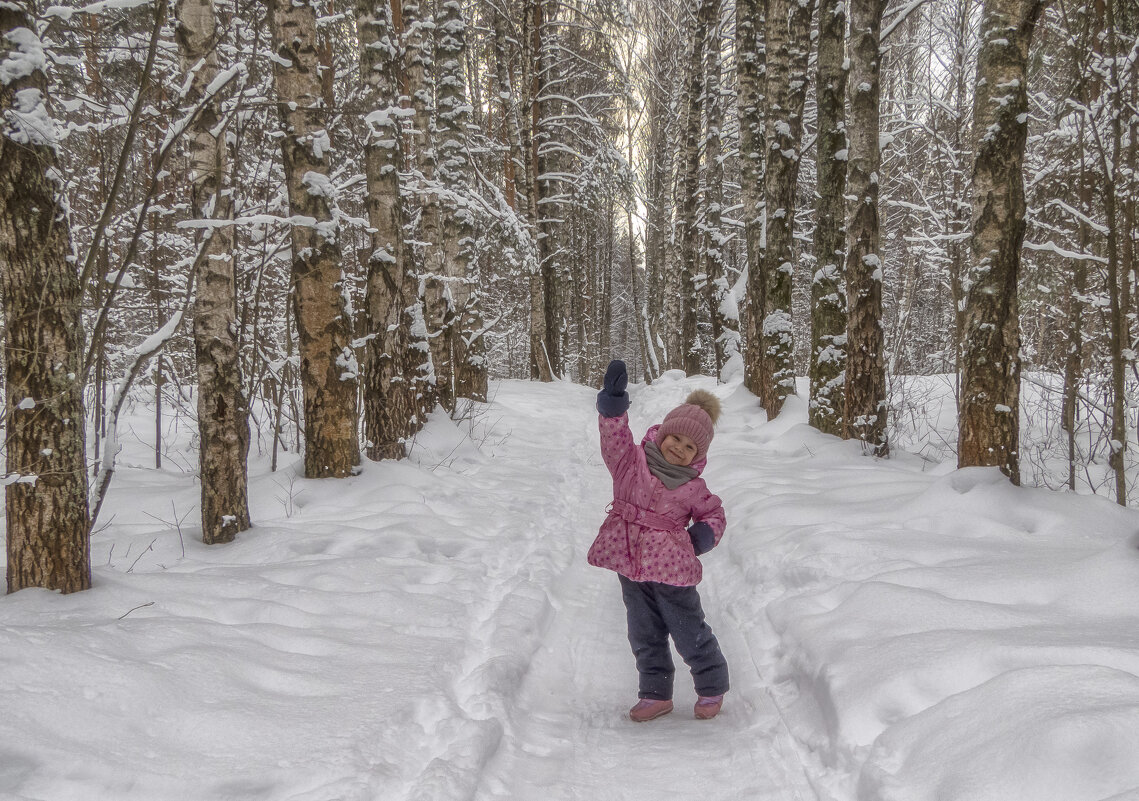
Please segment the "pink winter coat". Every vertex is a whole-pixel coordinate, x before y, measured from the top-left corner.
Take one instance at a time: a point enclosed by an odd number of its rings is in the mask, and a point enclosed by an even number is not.
[[[599,417],[602,456],[613,478],[614,501],[588,553],[588,564],[613,570],[636,582],[656,582],[678,586],[694,586],[702,579],[702,566],[694,551],[687,529],[691,521],[704,521],[712,528],[717,545],[723,534],[726,522],[721,499],[709,491],[703,479],[697,476],[671,491],[648,469],[644,443],[655,441],[659,425],[649,429],[639,446],[635,445],[626,414],[615,418]],[[690,465],[699,472],[705,467],[706,460],[702,459]]]

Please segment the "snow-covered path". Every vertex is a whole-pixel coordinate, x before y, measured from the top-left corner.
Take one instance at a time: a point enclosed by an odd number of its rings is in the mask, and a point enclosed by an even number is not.
[[[679,798],[732,799],[813,799],[794,763],[787,765],[788,746],[756,672],[739,656],[746,643],[728,627],[724,629],[723,646],[735,657],[733,666],[748,665],[733,674],[734,687],[725,713],[713,724],[694,720],[690,709],[695,697],[682,671],[678,676],[677,711],[649,726],[632,724],[621,713],[635,701],[636,682],[630,675],[632,663],[623,631],[624,619],[614,581],[575,566],[558,589],[559,610],[524,681],[501,748],[487,766],[475,797],[481,801],[545,798],[552,801],[656,799],[664,787]],[[709,613],[714,618],[720,610],[710,606]]]
[[[650,724],[634,725],[622,713],[636,701],[636,674],[625,631],[624,611],[615,574],[588,566],[582,559],[611,497],[611,484],[597,450],[596,416],[591,403],[592,392],[586,391],[571,420],[559,419],[551,429],[548,458],[565,472],[564,488],[533,500],[538,505],[572,497],[572,502],[552,511],[551,535],[569,537],[574,543],[574,559],[549,589],[554,612],[508,716],[502,743],[482,774],[475,797],[481,801],[609,799],[615,801],[658,798],[666,787],[670,797],[716,799],[813,799],[789,741],[748,651],[746,639],[726,621],[724,604],[711,595],[705,608],[726,652],[732,656],[733,688],[723,714],[713,722],[696,721],[690,712],[696,696],[679,655],[675,713]],[[637,420],[649,420],[670,395],[632,413]],[[579,392],[580,388],[551,388],[552,393]],[[511,421],[518,429],[527,427],[520,415]],[[509,393],[497,401],[511,407]]]

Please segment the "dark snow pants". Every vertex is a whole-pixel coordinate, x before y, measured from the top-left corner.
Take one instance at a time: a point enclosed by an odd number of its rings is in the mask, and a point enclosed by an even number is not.
[[[635,582],[619,574],[628,622],[628,637],[635,657],[640,678],[639,697],[643,699],[671,700],[675,671],[669,641],[670,634],[677,650],[690,669],[697,694],[701,696],[713,696],[725,693],[729,688],[727,665],[714,634],[706,623],[696,586],[682,587],[652,582]]]

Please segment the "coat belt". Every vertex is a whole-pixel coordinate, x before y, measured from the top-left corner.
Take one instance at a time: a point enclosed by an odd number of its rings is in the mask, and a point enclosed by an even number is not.
[[[614,499],[607,510],[629,523],[637,524],[642,527],[669,532],[681,530],[685,527],[676,520],[620,499]]]

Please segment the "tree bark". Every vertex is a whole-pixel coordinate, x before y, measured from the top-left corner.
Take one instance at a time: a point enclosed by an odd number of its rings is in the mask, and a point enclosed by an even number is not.
[[[38,587],[70,593],[91,587],[88,505],[81,372],[83,340],[80,281],[71,255],[70,222],[58,167],[54,123],[48,115],[47,62],[31,16],[18,5],[3,2],[0,6],[0,63],[9,69],[0,70],[0,283],[5,329],[6,487],[7,591]]]
[[[497,3],[491,8],[495,65],[495,86],[502,111],[502,123],[507,149],[504,169],[505,185],[504,189],[507,201],[511,207],[517,209],[521,206],[523,215],[528,218],[528,200],[529,192],[526,182],[528,176],[522,144],[522,124],[519,115],[509,53],[509,20],[503,10]]]
[[[249,443],[248,404],[244,394],[239,358],[232,225],[221,225],[203,230],[205,255],[197,260],[194,336],[199,388],[197,402],[200,442],[199,455],[201,490],[202,537],[206,544],[228,542],[250,526],[247,492],[247,458]],[[219,100],[208,100],[189,130],[191,198],[194,216],[197,220],[224,221],[232,219],[232,199],[227,148]],[[218,72],[216,48],[219,33],[213,0],[180,0],[175,4],[176,33],[184,71],[192,75],[187,102],[193,105],[201,103]]]
[[[1082,258],[1074,262],[1070,277],[1071,289],[1067,296],[1067,336],[1063,396],[1062,401],[1061,424],[1066,434],[1069,466],[1068,485],[1070,490],[1076,491],[1076,440],[1078,413],[1079,388],[1083,377],[1083,314],[1087,285],[1087,266]],[[1091,209],[1092,188],[1086,166],[1084,153],[1081,148],[1077,190],[1080,203],[1079,209],[1087,218]],[[1087,253],[1091,244],[1091,230],[1085,219],[1081,219],[1078,224],[1080,253]],[[1078,141],[1083,143],[1083,124],[1077,123],[1080,134]]]
[[[627,197],[624,201],[627,254],[633,321],[640,358],[641,370],[631,369],[633,375],[640,375],[645,381],[651,381],[655,373],[652,365],[655,360],[652,343],[648,339],[647,292],[642,292],[643,281],[638,281],[638,257],[636,243],[636,232],[633,220],[633,201]],[[636,120],[633,115],[633,109],[627,106],[624,115],[627,150],[625,156],[629,165],[636,164]],[[652,135],[650,131],[649,152],[645,160],[651,174],[657,153],[652,150]],[[650,235],[647,225],[644,233],[647,252]],[[629,71],[633,56],[630,48],[629,59],[624,66]],[[599,356],[599,361],[608,355],[604,350]],[[653,100],[651,95],[646,104],[651,104]],[[648,274],[647,259],[644,273]]]
[[[547,85],[559,86],[550,52],[558,10],[557,0],[532,0],[534,14],[532,28],[534,52],[537,56],[535,71],[531,74],[533,122],[534,173],[531,180],[536,190],[538,242],[544,304],[544,350],[552,376],[559,376],[565,373],[563,339],[566,321],[562,311],[565,304],[566,281],[559,263],[559,250],[556,246],[555,221],[563,215],[556,197],[561,193],[553,190],[551,173],[556,171],[550,127],[547,120],[558,115],[561,102],[549,96]]]
[[[771,419],[778,415],[787,396],[795,393],[795,373],[793,359],[792,290],[795,258],[794,235],[795,193],[801,156],[802,115],[806,94],[812,3],[789,0],[769,0],[765,31],[767,58],[766,62],[765,93],[769,111],[766,117],[766,138],[768,144],[764,185],[766,232],[766,244],[762,268],[765,274],[766,296],[759,329],[760,344],[763,354],[759,392],[761,403]]]
[[[552,267],[548,262],[549,250],[545,229],[541,221],[541,203],[544,187],[539,177],[543,172],[543,162],[539,155],[541,143],[543,105],[541,101],[544,77],[543,52],[543,14],[541,0],[528,0],[524,11],[523,40],[523,78],[530,113],[523,127],[523,147],[529,192],[527,211],[531,232],[535,235],[537,262],[530,277],[530,354],[531,378],[546,382],[551,382],[556,374],[556,348],[553,344],[558,332],[550,325],[549,312],[553,302],[551,281]]]
[[[1125,181],[1120,163],[1124,160],[1122,119],[1128,114],[1119,78],[1119,60],[1125,58],[1118,45],[1114,0],[1107,0],[1102,4],[1105,16],[1103,36],[1098,37],[1094,46],[1104,67],[1111,94],[1109,147],[1099,140],[1103,171],[1102,194],[1108,234],[1106,244],[1108,294],[1110,314],[1110,338],[1112,400],[1111,407],[1111,434],[1109,464],[1114,471],[1116,503],[1124,507],[1127,503],[1126,466],[1127,431],[1126,414],[1127,401],[1125,379],[1128,344],[1129,277],[1122,271],[1123,263],[1120,240],[1131,238],[1131,230],[1120,226],[1121,184]]]
[[[422,378],[416,371],[426,341],[412,337],[418,310],[418,293],[404,236],[405,217],[399,175],[403,168],[397,75],[400,56],[399,35],[393,24],[392,3],[399,0],[360,0],[357,6],[357,27],[369,130],[364,155],[367,190],[366,205],[372,230],[367,267],[365,310],[366,341],[363,374],[364,427],[367,457],[375,460],[404,458],[408,443],[424,422],[419,398]]]
[[[760,43],[759,35],[766,27],[767,0],[736,0],[736,35],[741,196],[748,275],[747,282],[747,309],[745,328],[744,371],[746,387],[758,396],[763,369],[763,351],[760,332],[767,295],[766,277],[763,267],[763,227],[760,215],[763,206],[764,154],[766,149],[764,129],[764,84],[766,69],[766,46]]]
[[[443,228],[443,248],[452,306],[454,310],[449,332],[453,380],[453,396],[483,401],[487,400],[487,371],[480,297],[480,278],[474,252],[475,221],[473,211],[467,199],[471,191],[472,173],[468,145],[471,107],[467,100],[466,81],[464,73],[467,26],[458,0],[444,0],[437,18],[436,62],[439,74],[438,89],[438,173],[440,181],[449,192]]]
[[[655,378],[671,365],[672,344],[664,341],[669,332],[675,330],[666,325],[666,313],[670,305],[667,289],[669,278],[676,273],[671,242],[674,199],[672,189],[678,121],[675,100],[677,93],[674,89],[682,80],[684,72],[673,67],[682,47],[676,27],[669,24],[666,9],[655,3],[651,8],[655,34],[651,40],[649,56],[650,69],[647,88],[648,162],[645,193],[648,210],[645,233],[645,274],[643,318],[641,323],[646,344],[646,379]]]
[[[880,166],[880,32],[885,0],[856,0],[850,5],[851,29],[850,69],[847,92],[850,104],[850,115],[847,129],[850,140],[847,191],[850,201],[847,236],[846,268],[848,321],[843,428],[845,437],[858,439],[876,456],[888,456],[886,425],[887,411],[882,322],[882,266],[879,242],[878,177]]]
[[[705,264],[715,357],[716,374],[720,375],[727,361],[739,352],[739,328],[738,317],[730,298],[731,287],[728,281],[725,250],[730,238],[723,226],[724,174],[721,137],[724,120],[724,101],[721,90],[722,70],[721,41],[721,2],[714,0],[707,48],[708,60],[705,94],[707,107],[707,126],[705,142]]]
[[[413,112],[411,119],[414,135],[411,148],[420,205],[417,239],[422,243],[420,280],[423,294],[423,313],[430,353],[430,366],[427,371],[433,383],[433,401],[428,404],[431,409],[437,401],[448,413],[454,410],[454,366],[450,339],[455,315],[443,228],[443,201],[440,195],[437,174],[434,86],[435,65],[431,34],[435,23],[429,14],[424,14],[421,0],[403,0],[402,17],[404,28],[404,74]]]
[[[700,148],[700,138],[702,127],[702,103],[704,76],[704,50],[707,36],[718,1],[714,0],[701,0],[692,29],[684,102],[685,110],[685,125],[683,165],[679,210],[680,236],[679,335],[671,362],[680,367],[690,376],[701,372],[701,353],[697,324],[697,311],[700,295],[696,287],[699,233],[698,224]]]
[[[975,92],[973,132],[976,156],[973,170],[972,261],[967,295],[958,452],[958,466],[998,466],[1014,484],[1019,484],[1019,427],[1020,341],[1017,286],[1023,237],[1025,204],[1022,168],[1027,130],[1026,66],[1033,30],[1043,5],[1042,0],[986,0],[981,23],[981,40]]]
[[[845,222],[845,195],[848,148],[845,129],[845,52],[846,6],[844,0],[821,0],[818,15],[818,40],[816,89],[818,110],[816,227],[814,234],[815,271],[811,284],[811,337],[809,375],[810,387],[809,424],[825,433],[841,436],[846,349]]]
[[[964,239],[968,234],[970,209],[966,199],[968,190],[966,171],[971,156],[966,152],[965,143],[969,138],[969,91],[967,69],[972,3],[960,3],[955,12],[954,73],[953,108],[954,115],[949,134],[953,152],[957,162],[952,169],[951,194],[952,212],[947,221],[949,267],[954,321],[953,338],[956,400],[960,403],[960,381],[963,353],[965,297],[964,279],[968,269],[968,247]]]
[[[317,43],[316,12],[311,0],[270,0],[268,7],[273,49],[277,55],[273,66],[278,99],[277,104],[284,131],[281,141],[290,212],[294,220],[291,232],[293,249],[292,282],[294,317],[298,332],[301,380],[304,399],[305,477],[348,477],[359,462],[357,431],[357,398],[358,366],[352,345],[351,326],[347,311],[347,289],[341,263],[339,225],[335,215],[335,189],[330,180],[326,157],[331,145],[326,125],[328,113],[322,98],[323,87]]]

